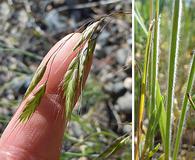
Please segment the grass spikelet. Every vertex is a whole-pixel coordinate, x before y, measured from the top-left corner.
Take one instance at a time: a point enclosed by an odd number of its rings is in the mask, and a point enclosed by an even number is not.
[[[49,59],[46,63],[46,64],[42,65],[40,65],[34,75],[28,88],[24,96],[24,99],[29,95],[38,83],[39,83],[43,76],[47,67],[47,63],[48,63]]]
[[[87,44],[83,49],[80,54],[80,60],[79,75],[80,81],[82,81],[83,77],[86,64],[88,61],[90,57],[91,55],[92,57],[95,47],[96,43],[96,39],[92,40],[93,39],[90,39]]]
[[[63,80],[62,83],[63,94],[65,101],[65,105],[66,109],[65,110],[66,118],[70,118],[74,105],[76,99],[75,99],[77,89],[82,91],[83,79],[85,68],[90,56],[92,56],[95,48],[96,40],[97,36],[94,40],[93,37],[94,33],[96,32],[98,27],[100,23],[100,21],[96,21],[98,22],[95,22],[86,28],[82,33],[82,37],[79,41],[77,45],[74,47],[73,51],[74,51],[82,46],[84,46],[74,59],[70,63]],[[80,87],[82,88],[77,88]]]
[[[82,36],[77,45],[74,47],[73,51],[74,51],[86,41],[90,39],[95,31],[96,31],[98,27],[102,21],[104,19],[97,21],[92,24],[85,29],[82,33]]]
[[[101,31],[97,29],[102,23],[106,17],[117,14],[118,13],[114,13],[112,14],[104,17],[100,17],[100,18],[94,21],[82,32],[82,34],[81,38],[75,46],[72,51],[72,53],[76,51],[78,48],[78,53],[76,57],[72,60],[65,74],[62,82],[63,96],[65,100],[66,112],[66,117],[69,118],[73,109],[77,92],[81,90],[82,92],[83,82],[83,78],[85,70],[88,61],[93,54],[95,48],[96,42],[96,40],[100,32]],[[50,68],[48,76],[46,81],[44,85],[41,85],[36,93],[33,93],[32,97],[29,99],[25,105],[25,108],[22,113],[19,117],[20,121],[24,122],[28,120],[34,112],[36,108],[39,104],[43,95],[44,95],[46,88],[48,78],[50,74],[51,68]],[[46,71],[47,65],[53,55],[53,59],[51,62],[52,64],[61,47],[66,43],[66,41],[72,37],[73,36],[71,36],[64,40],[64,41],[49,58],[46,63],[39,66],[25,94],[24,98],[25,98],[33,91],[36,86],[40,81],[44,75],[45,71]],[[93,36],[97,33],[98,33],[97,36]],[[77,88],[80,87],[82,88]]]
[[[49,62],[52,56],[54,56],[53,61],[55,57],[58,53],[58,52],[63,46],[73,35],[72,33],[70,36],[64,39],[64,42],[59,45],[59,46],[54,52],[48,59],[45,63],[46,64],[41,64],[37,69],[34,75],[28,88],[24,96],[24,99],[29,95],[38,83],[39,83],[43,76],[46,70],[48,62]]]
[[[19,117],[20,122],[25,122],[30,119],[31,116],[35,111],[37,107],[40,103],[41,102],[41,98],[42,98],[45,92],[46,88],[46,83],[42,84],[33,96],[28,100],[27,101],[25,105],[25,107],[23,111]]]
[[[78,56],[76,56],[70,64],[68,69],[64,77],[63,84],[63,88],[65,101],[65,105],[66,109],[65,110],[66,118],[70,118],[71,113],[74,106],[75,100],[76,91],[78,83],[78,78],[79,74],[78,69],[79,65]]]

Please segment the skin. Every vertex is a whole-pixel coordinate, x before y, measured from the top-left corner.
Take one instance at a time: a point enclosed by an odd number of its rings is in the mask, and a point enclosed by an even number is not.
[[[81,33],[76,33],[73,35],[69,35],[64,38],[54,45],[44,58],[41,64],[43,64],[50,58],[47,68],[43,77],[37,85],[32,92],[21,104],[6,128],[0,140],[0,160],[58,160],[60,156],[61,145],[65,128],[66,128],[67,122],[64,116],[64,100],[62,97],[60,85],[68,66],[77,53],[72,51],[75,46],[78,42],[81,37]],[[42,98],[40,103],[35,112],[30,119],[26,122],[22,123],[18,121],[18,118],[25,106],[26,101],[32,97],[41,84],[43,84],[48,78],[46,92]],[[90,69],[92,61],[92,55],[89,60],[86,68],[84,74],[84,78],[83,85],[84,85]],[[62,46],[62,48],[58,50],[57,56],[52,56],[57,48],[60,46]],[[78,99],[80,92],[78,89],[76,93]],[[68,40],[63,46],[62,44],[67,38]]]

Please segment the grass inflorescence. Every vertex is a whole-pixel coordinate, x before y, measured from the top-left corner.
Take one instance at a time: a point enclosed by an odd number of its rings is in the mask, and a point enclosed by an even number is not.
[[[88,26],[82,33],[81,39],[79,40],[77,45],[73,48],[72,53],[78,49],[79,51],[77,52],[79,52],[69,65],[68,69],[65,74],[64,77],[62,84],[63,92],[64,92],[65,104],[65,108],[66,106],[65,113],[67,120],[71,115],[72,110],[76,102],[76,95],[78,88],[78,86],[82,86],[82,79],[86,65],[86,61],[88,60],[88,56],[93,54],[95,47],[95,42],[97,37],[93,38],[94,33],[97,32],[97,29],[99,25],[100,25],[102,21],[96,21]],[[29,120],[29,119],[35,111],[41,100],[41,99],[45,93],[49,76],[49,74],[46,81],[39,87],[38,91],[33,92],[33,91],[39,82],[40,82],[44,75],[49,61],[53,62],[58,53],[59,52],[54,52],[47,60],[45,63],[40,65],[35,73],[29,86],[25,94],[24,99],[27,99],[24,109],[19,118],[20,121],[23,122]],[[32,94],[32,95],[28,100],[28,95]],[[49,69],[50,70],[51,70],[52,64]]]
[[[85,72],[88,66],[88,62],[92,58],[95,48],[97,39],[103,28],[108,24],[105,20],[108,17],[127,13],[123,13],[118,12],[103,16],[95,20],[91,20],[84,25],[88,27],[81,27],[80,32],[82,29],[81,37],[78,42],[73,48],[71,54],[77,53],[68,66],[63,78],[61,82],[58,87],[59,95],[61,95],[64,103],[64,114],[66,122],[72,118],[75,118],[72,113],[74,107],[78,99],[78,95],[82,94],[86,74]],[[67,40],[72,37],[71,36],[61,44],[47,60],[42,62],[35,73],[29,86],[24,96],[23,100],[25,101],[24,108],[19,118],[19,123],[26,123],[32,116],[41,102],[41,100],[46,93],[47,84],[50,76],[50,72],[54,61],[61,47],[66,44]],[[95,154],[94,155],[89,152],[84,153],[80,153],[66,152],[62,155],[63,158],[85,156],[98,159],[104,159],[108,158],[126,146],[128,155],[123,155],[126,157],[131,154],[131,148],[130,144],[131,140],[131,136],[128,134],[119,137],[114,134],[107,131],[98,131],[93,137],[103,138],[112,137],[113,142],[106,147],[105,149],[101,149],[101,153]],[[84,123],[83,129],[90,128],[90,133],[100,126],[90,127]],[[80,122],[79,116],[76,116],[77,123],[82,127],[83,123]],[[104,144],[96,142],[95,146],[101,146]],[[87,139],[82,141],[83,145],[87,140]],[[66,138],[71,136],[66,134]],[[73,138],[70,139],[73,140]]]

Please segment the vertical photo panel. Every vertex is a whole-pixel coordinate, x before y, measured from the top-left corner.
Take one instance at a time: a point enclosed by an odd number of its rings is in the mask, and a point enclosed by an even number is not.
[[[134,43],[135,55],[135,65],[134,69],[135,73],[135,92],[134,101],[135,107],[134,114],[135,118],[134,125],[135,132],[134,137],[134,159],[137,160],[153,159],[166,160],[180,160],[195,159],[194,148],[195,141],[194,136],[194,118],[195,114],[194,110],[195,94],[194,78],[195,76],[195,51],[194,53],[195,33],[194,29],[195,21],[195,12],[193,11],[195,7],[195,1],[191,0],[187,1],[177,0],[170,1],[156,0],[151,0],[145,1],[139,0],[135,0],[134,10],[133,14],[134,18],[134,33],[135,39]]]
[[[132,0],[32,0],[1,0],[0,3],[0,160],[105,160],[132,160],[132,112],[133,108],[132,85],[133,81],[132,76],[132,42]]]

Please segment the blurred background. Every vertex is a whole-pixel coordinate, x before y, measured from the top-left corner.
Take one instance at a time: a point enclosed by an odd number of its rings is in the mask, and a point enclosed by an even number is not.
[[[183,97],[185,90],[190,64],[192,57],[192,53],[195,48],[195,14],[194,10],[195,6],[195,0],[186,0],[183,1],[181,25],[180,41],[180,45],[178,57],[178,62],[177,67],[178,71],[176,77],[175,91],[174,108],[174,119],[175,125],[173,127],[174,131],[178,130],[176,124],[178,123]],[[159,59],[158,78],[160,86],[162,93],[166,100],[167,92],[168,66],[169,58],[169,53],[171,38],[170,40],[172,21],[173,1],[164,0],[160,0],[160,13],[161,17],[160,32],[160,37],[159,54],[160,52]],[[141,72],[143,69],[144,56],[147,37],[143,29],[148,30],[151,19],[151,11],[150,13],[151,5],[150,6],[151,0],[146,1],[142,0],[135,0],[135,10],[137,15],[143,24],[144,24],[142,28],[135,17],[135,57],[136,61],[135,74],[135,95],[140,95]],[[181,156],[186,157],[191,154],[194,156],[193,152],[195,151],[195,120],[194,122],[195,114],[193,110],[194,109],[190,109],[187,116],[185,129],[183,137],[183,143],[182,147]],[[139,105],[139,96],[135,96],[135,109],[137,109]],[[195,84],[191,92],[193,101],[195,101]],[[144,121],[144,125],[147,126],[148,122],[147,117]],[[156,143],[160,141],[160,136],[156,136]],[[146,101],[146,109],[148,103]]]
[[[90,18],[95,18],[116,11],[131,11],[131,0],[0,0],[0,94],[0,133],[2,133],[18,106],[31,80],[33,74],[44,56],[56,42],[69,33],[73,32],[81,26]],[[79,109],[73,113],[72,119],[64,136],[64,140],[61,157],[62,160],[76,159],[83,160],[89,160],[96,157],[108,148],[116,138],[131,133],[131,107],[132,102],[131,91],[132,78],[131,57],[131,15],[127,14],[113,17],[109,24],[103,30],[98,39],[94,57],[92,69],[82,96]],[[131,142],[121,147],[111,156],[106,159],[114,160],[126,160],[131,159]]]

